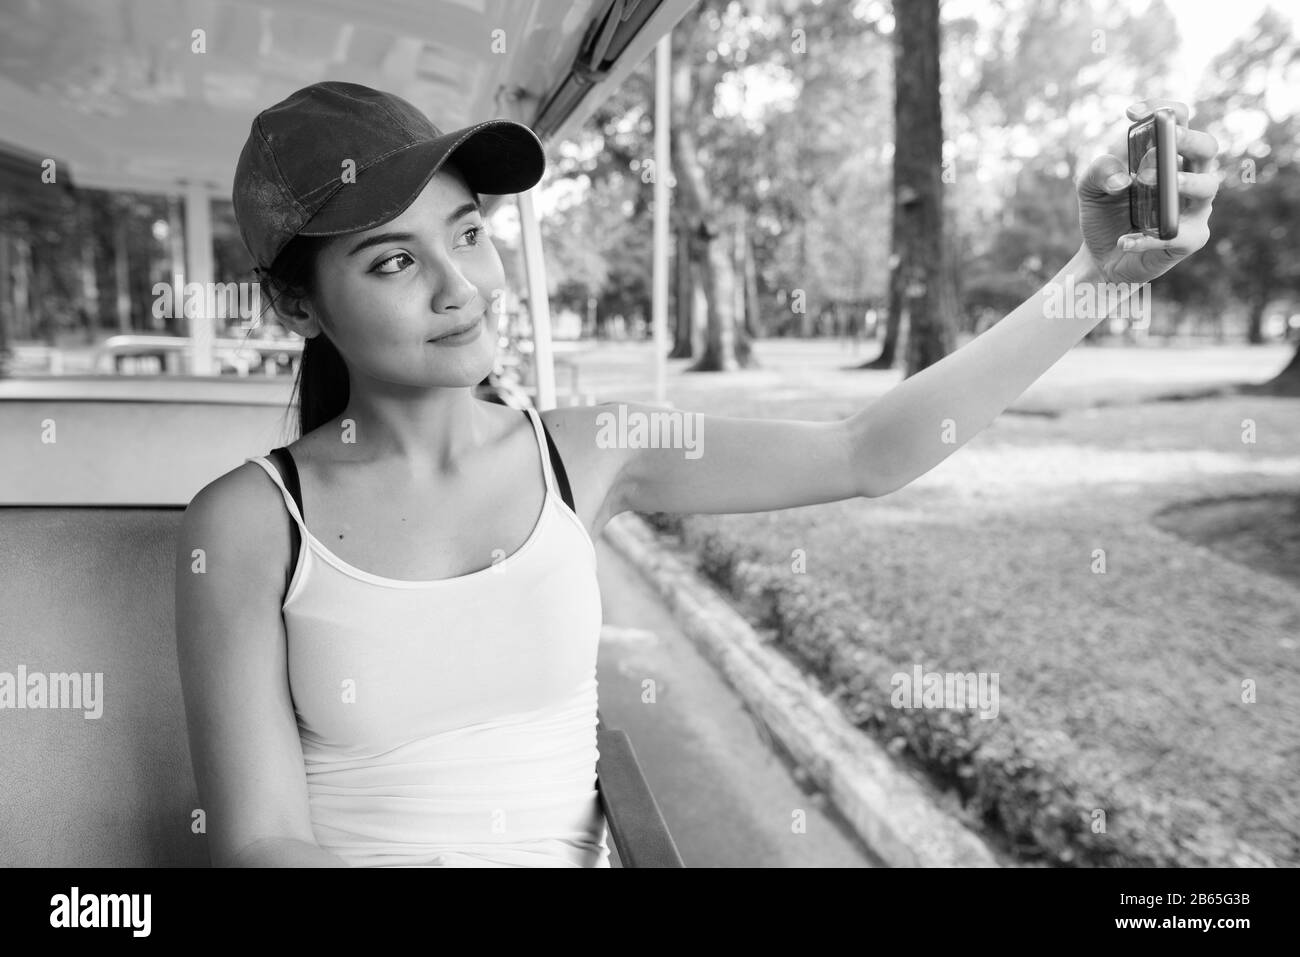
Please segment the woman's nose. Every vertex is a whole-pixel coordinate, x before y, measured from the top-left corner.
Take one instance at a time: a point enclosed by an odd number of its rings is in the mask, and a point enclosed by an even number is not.
[[[435,267],[433,271],[435,275],[432,300],[435,310],[441,312],[449,308],[458,308],[468,304],[477,291],[475,285],[467,279],[457,266],[451,263],[443,262]]]

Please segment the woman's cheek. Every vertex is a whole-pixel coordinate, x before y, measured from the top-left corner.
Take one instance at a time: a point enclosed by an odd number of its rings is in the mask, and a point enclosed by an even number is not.
[[[505,286],[504,266],[498,250],[490,239],[486,248],[489,254],[486,258],[485,270],[480,282],[475,282],[487,301],[491,303],[491,293]]]

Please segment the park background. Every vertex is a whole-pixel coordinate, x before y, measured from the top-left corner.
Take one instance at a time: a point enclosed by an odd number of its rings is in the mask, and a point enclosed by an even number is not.
[[[1124,128],[1123,108],[1139,96],[1182,99],[1222,147],[1210,245],[1153,284],[1150,324],[1106,320],[961,454],[889,497],[751,515],[651,516],[774,642],[820,681],[858,725],[927,777],[955,813],[1025,862],[1064,865],[1300,864],[1300,591],[1300,302],[1297,39],[1294,19],[1267,3],[1003,2],[708,3],[700,3],[673,31],[670,394],[675,407],[712,414],[814,420],[846,417],[978,334],[1040,288],[1079,246],[1074,176]],[[27,185],[31,156],[8,145],[0,154],[0,369],[11,375],[89,371],[104,339],[127,333],[185,336],[184,321],[155,316],[153,286],[179,275],[184,210],[177,196]],[[583,393],[600,401],[653,399],[650,317],[653,64],[649,59],[573,140],[551,145],[540,199],[552,311]],[[889,676],[919,663],[933,670],[1000,672],[1004,701],[998,721],[952,711],[905,711],[889,707]],[[253,278],[228,202],[212,204],[217,279]],[[514,208],[505,207],[491,225],[513,286],[524,289]],[[520,299],[502,324],[509,341],[529,336],[527,301]],[[269,316],[227,327],[228,336],[282,336]],[[939,29],[907,34],[918,47],[900,51],[900,19],[929,16]],[[898,115],[916,120],[917,136],[896,137]],[[919,206],[942,211],[927,219],[895,214]],[[807,571],[791,572],[794,551],[808,555]],[[227,375],[249,375],[248,366],[222,362]],[[922,66],[938,60],[937,85]]]

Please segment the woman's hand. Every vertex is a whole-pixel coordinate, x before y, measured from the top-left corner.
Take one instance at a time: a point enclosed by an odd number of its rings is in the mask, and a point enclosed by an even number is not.
[[[1181,102],[1162,100],[1136,103],[1126,110],[1130,122],[1136,122],[1161,107],[1175,110],[1177,151],[1189,160],[1189,172],[1178,172],[1178,192],[1185,202],[1180,214],[1177,237],[1166,241],[1131,230],[1128,189],[1131,181],[1126,161],[1108,153],[1095,158],[1077,184],[1083,242],[1103,281],[1119,283],[1143,283],[1155,278],[1206,244],[1209,237],[1208,219],[1219,182],[1213,160],[1219,150],[1216,139],[1207,133],[1187,128],[1189,108]],[[1127,156],[1126,142],[1122,154]]]

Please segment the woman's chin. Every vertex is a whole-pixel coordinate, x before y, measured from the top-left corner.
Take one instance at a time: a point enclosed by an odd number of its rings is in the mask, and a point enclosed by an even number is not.
[[[495,353],[487,348],[447,350],[441,354],[434,351],[435,345],[431,343],[426,345],[430,351],[427,357],[429,365],[437,381],[430,384],[443,387],[476,386],[491,374],[495,365]]]

